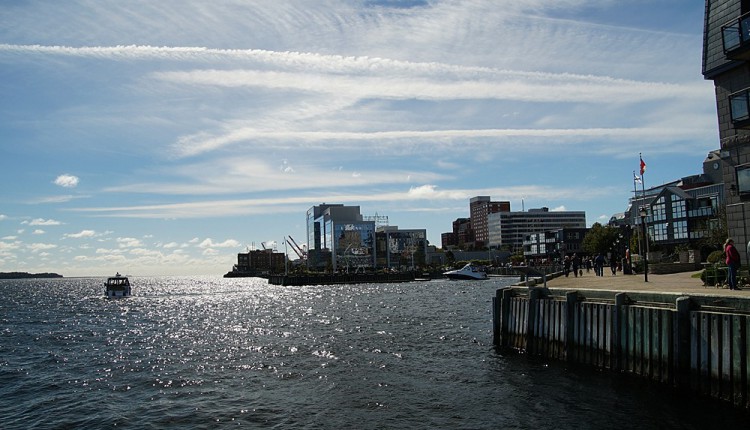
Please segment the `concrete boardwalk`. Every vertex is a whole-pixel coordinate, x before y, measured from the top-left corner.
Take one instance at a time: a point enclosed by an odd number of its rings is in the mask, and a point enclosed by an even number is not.
[[[696,295],[703,294],[733,297],[745,297],[750,298],[750,287],[739,291],[734,291],[727,288],[705,287],[700,278],[692,278],[693,275],[701,271],[659,275],[649,274],[648,282],[644,282],[644,275],[624,275],[619,272],[616,276],[612,276],[609,268],[605,268],[605,274],[601,277],[595,276],[593,270],[589,273],[584,272],[583,276],[575,277],[571,274],[567,277],[561,276],[547,281],[547,287],[574,290],[592,289],[603,290],[650,292],[660,293],[664,292],[675,293],[682,293],[688,295]]]

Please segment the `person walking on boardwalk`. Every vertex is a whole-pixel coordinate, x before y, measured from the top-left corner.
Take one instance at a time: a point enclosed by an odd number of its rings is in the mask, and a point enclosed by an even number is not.
[[[605,258],[600,252],[596,257],[594,261],[595,268],[595,272],[596,276],[603,276],[603,269],[605,262]]]
[[[579,256],[578,256],[576,252],[573,256],[572,261],[572,267],[574,274],[575,278],[579,276],[579,271],[581,264],[581,260]]]
[[[725,242],[724,251],[726,258],[726,263],[728,267],[728,276],[727,280],[730,290],[741,290],[737,285],[737,275],[740,264],[740,255],[735,247],[732,239],[728,238]]]

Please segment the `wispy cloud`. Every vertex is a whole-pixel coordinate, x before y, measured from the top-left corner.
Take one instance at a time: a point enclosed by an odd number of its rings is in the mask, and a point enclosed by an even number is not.
[[[525,186],[494,188],[441,190],[433,185],[424,185],[410,188],[406,191],[399,191],[381,193],[316,195],[312,196],[199,201],[171,204],[106,207],[74,208],[69,211],[88,213],[99,216],[135,218],[184,218],[217,217],[258,214],[299,212],[301,207],[304,208],[327,201],[349,204],[372,202],[418,202],[447,200],[452,201],[466,201],[476,195],[494,195],[500,200],[517,200],[525,197],[541,201],[553,199],[587,200],[597,198],[612,192],[609,187],[600,187],[596,189]]]
[[[434,244],[456,216],[467,216],[467,199],[480,194],[515,202],[601,214],[619,211],[627,200],[633,154],[648,153],[651,178],[675,179],[717,145],[713,86],[700,76],[702,5],[650,4],[651,21],[638,18],[629,2],[583,0],[490,2],[483,0],[445,0],[409,2],[332,0],[220,1],[208,6],[197,0],[131,0],[127,2],[103,1],[0,3],[0,15],[14,17],[0,26],[1,110],[6,113],[0,127],[4,142],[14,149],[0,176],[7,187],[0,221],[26,227],[0,241],[0,268],[59,264],[86,273],[86,268],[138,267],[158,273],[192,270],[213,273],[231,266],[242,241],[276,240],[283,235],[305,236],[304,210],[322,202],[362,205],[364,211],[387,213],[395,223],[427,228]],[[36,252],[27,247],[40,229],[48,231]],[[62,234],[49,234],[60,224],[66,227]]]
[[[55,226],[60,225],[63,223],[62,222],[52,219],[37,218],[30,221],[22,221],[21,225],[22,224],[26,224],[32,226]]]

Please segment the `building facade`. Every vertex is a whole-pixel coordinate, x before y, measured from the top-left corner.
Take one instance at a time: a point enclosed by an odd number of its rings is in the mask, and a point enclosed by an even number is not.
[[[706,0],[705,7],[702,70],[705,79],[713,80],[715,88],[719,135],[720,159],[717,163],[722,172],[726,199],[726,209],[727,225],[729,236],[735,239],[744,262],[748,261],[746,245],[750,239],[747,226],[746,206],[750,200],[750,0]]]
[[[234,272],[245,273],[263,274],[274,273],[280,273],[284,271],[286,262],[286,255],[283,253],[275,252],[271,249],[264,249],[262,250],[253,250],[246,253],[238,253],[237,264],[234,268]]]
[[[345,206],[341,204],[324,204],[312,207],[307,212],[307,230],[308,264],[312,267],[321,268],[330,265],[334,271],[344,268],[366,269],[375,267],[375,221],[365,221],[361,215],[359,206]]]
[[[693,249],[700,248],[702,239],[708,236],[710,230],[718,227],[720,210],[725,204],[724,186],[719,151],[711,151],[703,162],[703,173],[686,177],[643,190],[637,190],[624,215],[624,220],[628,220],[630,225],[636,229],[635,234],[642,236],[643,221],[645,221],[650,240],[664,251],[671,252],[677,247],[683,246]],[[646,218],[641,217],[641,208],[646,208]],[[641,242],[638,253],[645,252]]]
[[[425,229],[410,229],[402,230],[395,226],[379,227],[376,232],[376,267],[381,268],[404,270],[411,270],[425,265],[428,245],[427,240],[427,234]]]
[[[525,236],[523,242],[523,252],[525,258],[559,259],[567,255],[578,253],[579,255],[583,254],[582,247],[583,240],[589,228],[562,228],[559,229],[536,233],[532,233]]]
[[[443,249],[464,248],[466,244],[474,242],[474,236],[472,231],[470,218],[459,218],[452,222],[452,231],[441,234],[441,246]]]
[[[489,247],[508,250],[512,252],[523,251],[523,242],[526,235],[565,228],[586,228],[586,217],[584,211],[550,211],[547,207],[521,212],[508,212],[504,211],[488,214],[489,240]]]
[[[489,196],[477,196],[470,199],[470,223],[474,236],[475,247],[480,248],[488,245],[489,241],[489,227],[488,218],[490,214],[501,212],[510,212],[510,202],[506,201],[492,202]]]

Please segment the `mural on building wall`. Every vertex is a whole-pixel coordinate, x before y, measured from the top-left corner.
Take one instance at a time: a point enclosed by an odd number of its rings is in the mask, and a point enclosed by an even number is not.
[[[375,228],[374,223],[367,223],[351,223],[336,225],[334,233],[336,240],[335,248],[337,265],[339,267],[362,268],[369,268],[374,266],[374,244]]]

